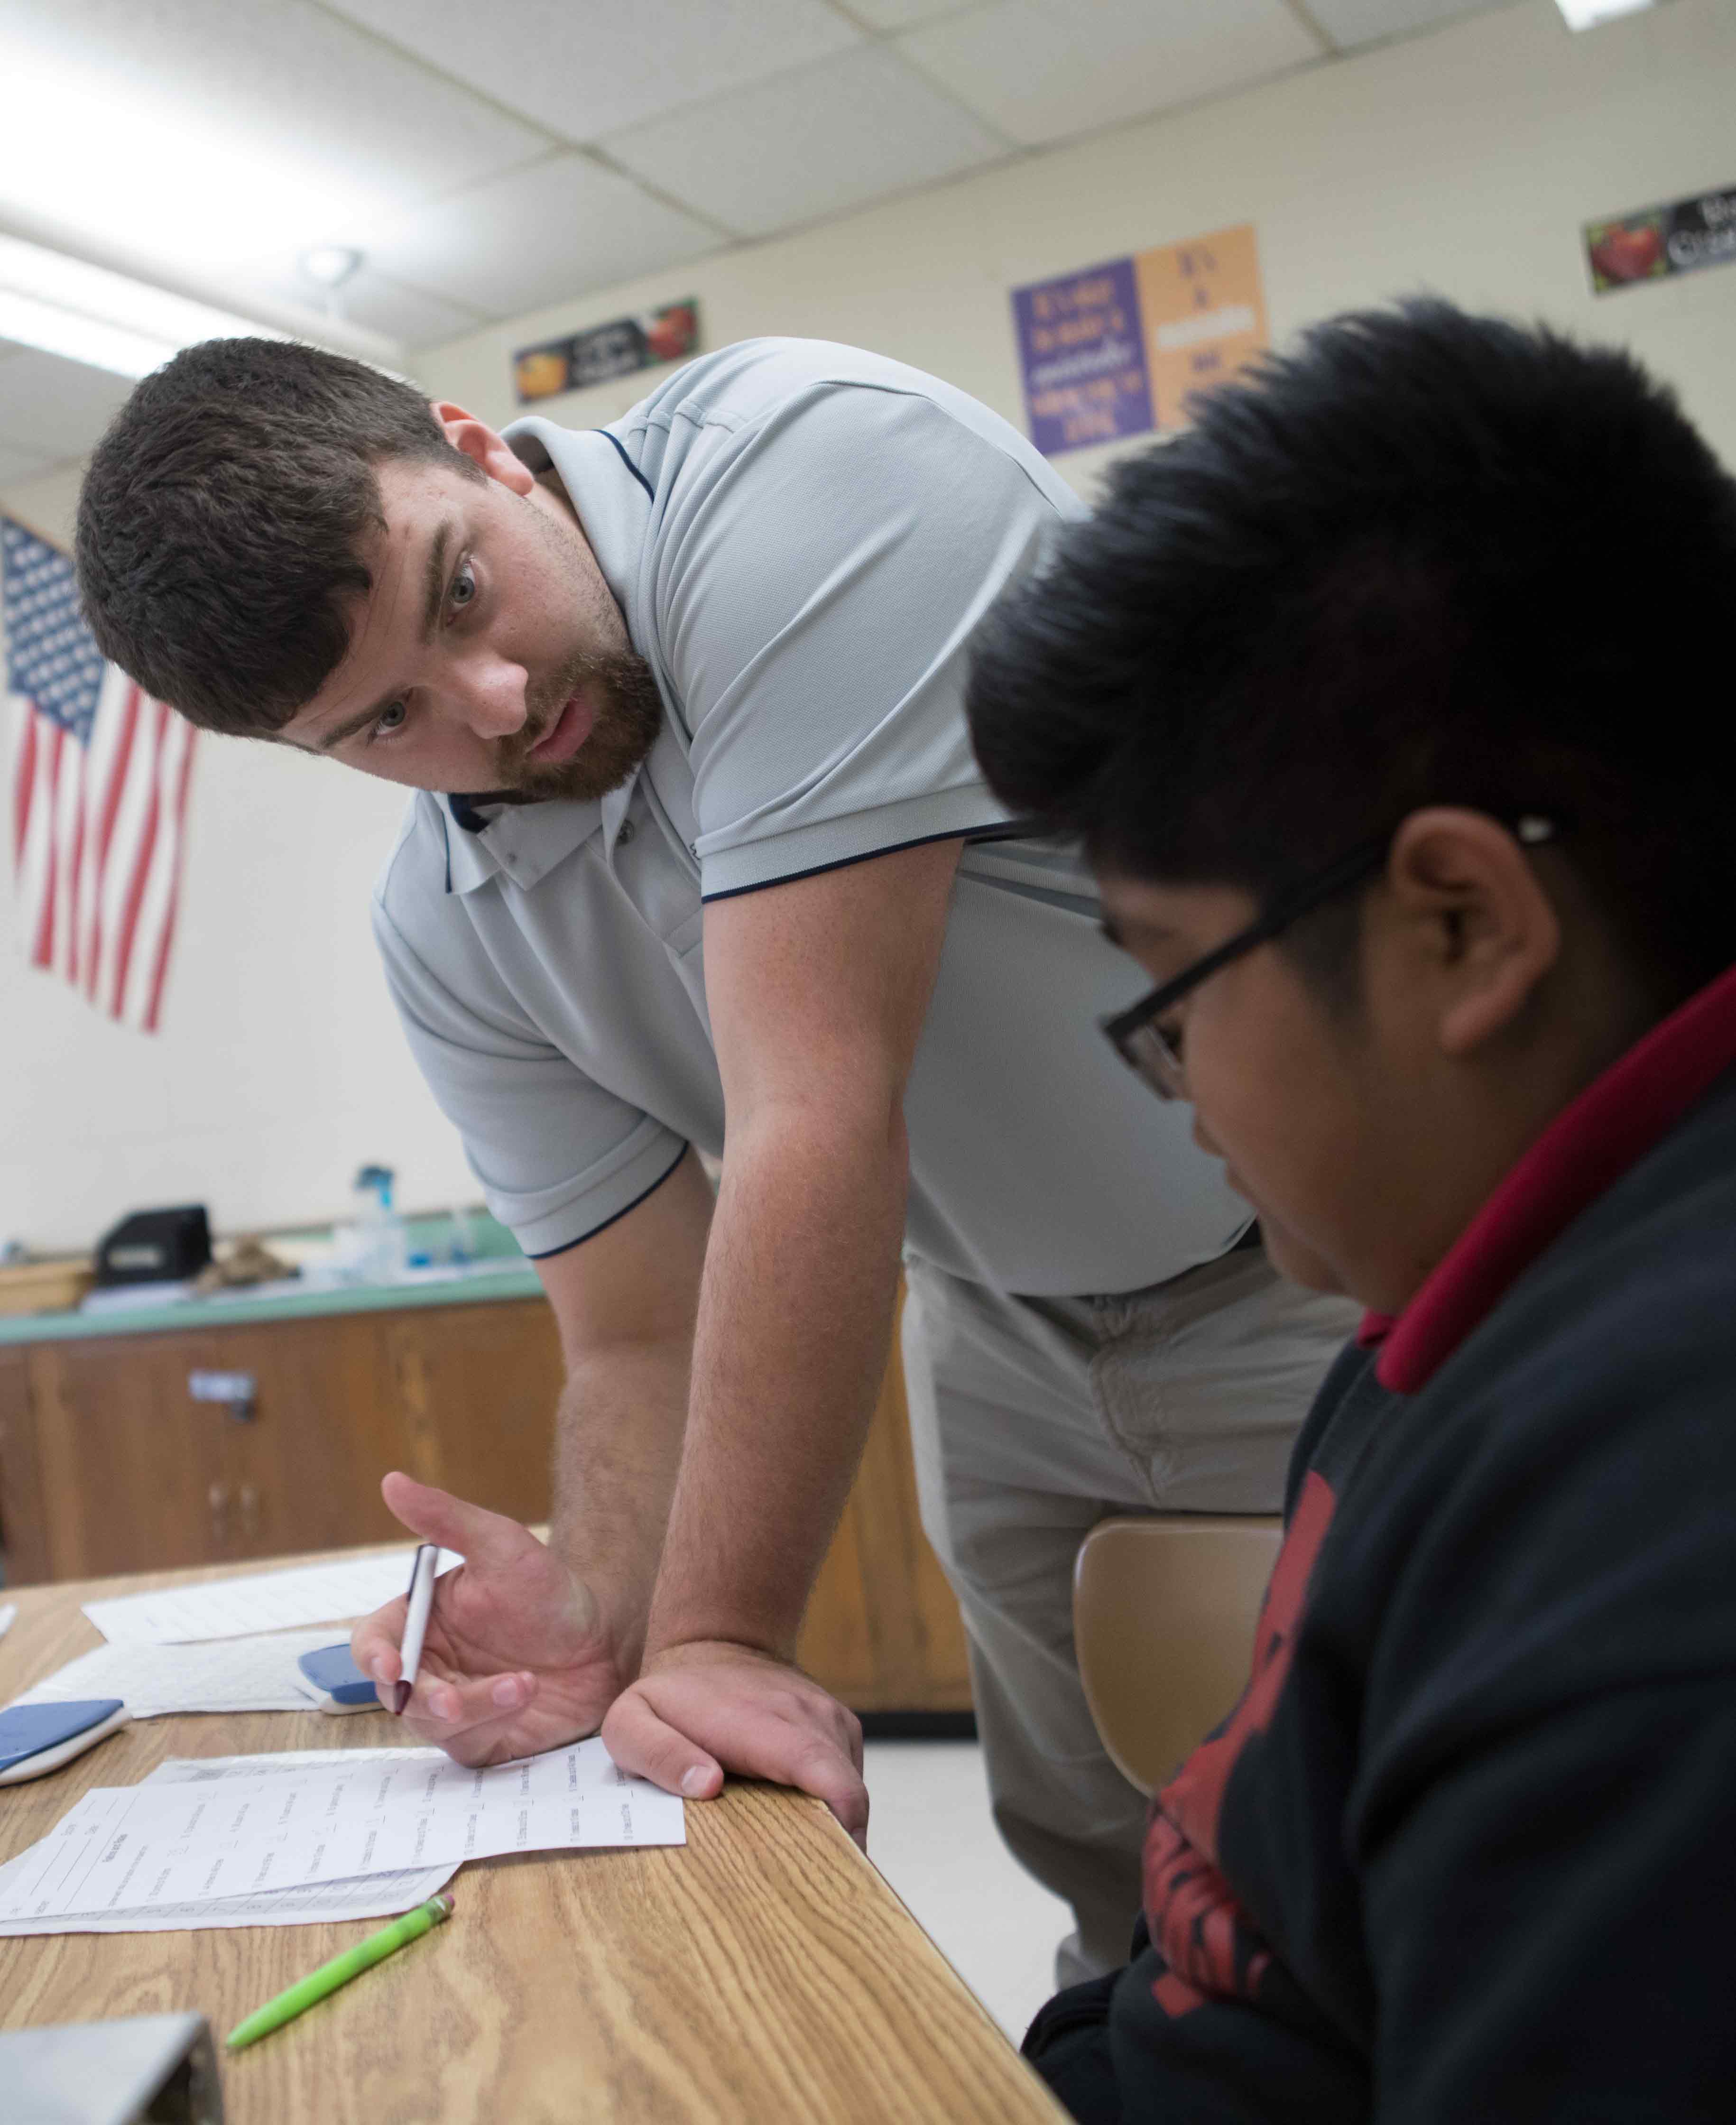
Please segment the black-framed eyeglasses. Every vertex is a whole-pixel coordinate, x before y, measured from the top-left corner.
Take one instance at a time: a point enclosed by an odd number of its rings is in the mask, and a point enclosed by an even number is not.
[[[1273,940],[1304,916],[1335,896],[1361,883],[1384,865],[1391,842],[1389,835],[1365,842],[1278,897],[1262,916],[1125,1011],[1101,1021],[1103,1032],[1122,1060],[1160,1097],[1167,1100],[1186,1096],[1185,1068],[1178,1037],[1163,1030],[1158,1021],[1205,979],[1259,945]],[[1509,823],[1520,843],[1530,847],[1552,839],[1558,831],[1554,821],[1528,813]]]

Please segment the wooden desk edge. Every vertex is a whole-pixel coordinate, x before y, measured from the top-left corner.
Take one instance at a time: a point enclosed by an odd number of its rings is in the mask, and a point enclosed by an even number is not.
[[[865,1897],[889,1908],[905,1967],[899,1980],[922,1999],[923,2022],[946,2033],[948,2051],[968,2052],[979,2061],[984,2108],[971,2115],[1038,2125],[1056,2125],[1064,2116],[878,1869],[817,1798],[755,1782],[732,1780],[725,1790],[786,1812],[802,1836],[823,1840],[827,1859],[814,1855],[823,1873],[841,1866],[856,1878]],[[163,1943],[219,1944],[207,1952],[191,1945],[179,1961],[220,1962],[241,1943],[252,1944],[248,1976],[219,2012],[243,2012],[281,1986],[264,1966],[281,1966],[291,1977],[370,1928],[371,1921],[354,1925],[182,1934],[71,1934],[0,1940],[0,1957],[22,1964],[21,1951],[73,1950],[71,1959],[91,1972],[78,1988],[97,2013],[153,2011],[169,2002],[161,1990],[140,1995],[134,1981],[120,1987],[123,2005],[116,2005],[114,1988],[94,1981],[98,1967],[163,1963]],[[0,1600],[17,1604],[17,1618],[0,1642],[0,1704],[101,1640],[81,1609],[88,1599],[243,1576],[231,1564],[2,1590]],[[235,1720],[299,1721],[290,1747],[362,1737],[347,1720],[343,1737],[333,1735],[310,1714],[241,1715],[224,1721],[193,1715],[139,1722],[130,1732],[133,1776],[144,1774],[139,1743],[153,1760],[172,1754],[219,1755],[261,1745],[234,1733]],[[115,1780],[101,1766],[111,1741],[40,1784],[7,1789],[7,1798],[23,1803],[0,1813],[0,1862],[36,1840],[85,1789]],[[50,2012],[32,2011],[30,1986],[0,1986],[0,2027],[79,2018],[77,1998],[68,2012],[64,1995],[44,1999]],[[839,2093],[840,2118],[922,2115],[901,2106],[880,2111],[870,2084]],[[236,2122],[283,2115],[284,2090],[256,2081],[259,2108],[251,2100],[231,2108]],[[388,1543],[351,1551],[302,1553],[259,1563],[260,1571],[401,1548]],[[583,2115],[624,2118],[640,2113],[611,2109]],[[317,2108],[304,2113],[335,2117],[337,2112]]]

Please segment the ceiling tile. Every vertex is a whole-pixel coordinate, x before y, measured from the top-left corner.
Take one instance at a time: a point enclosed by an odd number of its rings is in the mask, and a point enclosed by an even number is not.
[[[366,262],[341,290],[338,313],[342,320],[381,334],[408,349],[433,345],[461,336],[486,320],[482,310],[402,283]],[[236,302],[244,306],[247,294],[252,290],[272,301],[290,304],[318,313],[324,309],[324,291],[300,272],[295,257],[281,257],[231,282]]]
[[[493,0],[484,28],[472,0],[332,0],[341,11],[576,142],[587,142],[672,108],[851,47],[861,34],[823,0]]]
[[[1341,47],[1347,49],[1388,38],[1412,34],[1451,19],[1488,11],[1498,0],[1309,0],[1310,12],[1323,30]]]
[[[48,469],[54,460],[32,455],[0,443],[0,488],[31,478]]]
[[[1007,145],[886,49],[870,48],[748,88],[613,137],[603,144],[621,164],[678,199],[691,202],[742,235],[758,235],[814,219],[998,159]]]
[[[548,150],[547,136],[306,0],[239,5],[229,0],[8,0],[0,10],[0,69],[29,82],[46,68],[55,80],[73,79],[88,99],[120,98],[139,115],[125,142],[137,202],[150,203],[152,134],[214,143],[208,183],[226,182],[218,145],[293,173],[311,202],[309,228],[275,229],[253,248],[265,256],[285,243],[357,240],[366,223],[529,162]],[[76,185],[40,210],[78,227]],[[149,236],[116,229],[115,239],[149,253]],[[244,249],[202,262],[210,268],[238,262],[246,254]],[[76,137],[81,112],[68,115]],[[186,210],[196,220],[196,196]]]
[[[55,356],[28,349],[13,353],[9,342],[0,348],[0,445],[21,450],[53,463],[83,455],[92,449],[133,389],[132,380]]]
[[[634,183],[577,153],[565,153],[408,217],[370,250],[370,262],[388,276],[493,318],[509,317],[715,251],[723,240],[714,229],[645,194]]]
[[[885,32],[903,29],[947,15],[965,12],[972,3],[972,0],[838,0],[838,4],[872,31]]]
[[[1322,47],[1279,0],[1004,0],[899,36],[894,47],[984,118],[1021,143],[1040,145],[1232,88],[1319,56]]]

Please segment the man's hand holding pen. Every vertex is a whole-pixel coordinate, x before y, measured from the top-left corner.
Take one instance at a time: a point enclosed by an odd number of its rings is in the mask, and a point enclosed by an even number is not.
[[[626,1681],[594,1595],[557,1556],[517,1522],[395,1472],[381,1487],[388,1505],[420,1540],[460,1553],[465,1562],[436,1581],[414,1684],[403,1715],[412,1731],[465,1765],[482,1765],[532,1755],[595,1732]],[[352,1656],[389,1705],[400,1678],[408,1602],[402,1595],[358,1624],[351,1637]]]

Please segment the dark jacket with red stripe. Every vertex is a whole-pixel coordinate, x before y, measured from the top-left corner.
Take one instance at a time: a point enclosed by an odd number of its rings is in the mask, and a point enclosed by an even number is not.
[[[1405,2124],[1736,2119],[1736,970],[1667,1020],[1566,1110],[1526,1154],[1396,1323],[1378,1322],[1328,1376],[1296,1449],[1285,1544],[1266,1600],[1250,1685],[1236,1712],[1159,1795],[1147,1842],[1144,1919],[1126,1971],[1059,1996],[1035,2024],[1026,2050],[1080,2118],[1168,2125],[1401,2119]]]

